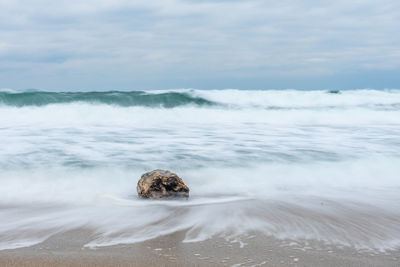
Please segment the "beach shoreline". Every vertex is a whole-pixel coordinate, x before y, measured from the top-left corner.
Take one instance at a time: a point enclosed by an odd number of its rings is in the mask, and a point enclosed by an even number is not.
[[[180,232],[133,244],[124,244],[105,247],[89,248],[83,246],[97,234],[89,229],[81,228],[55,235],[40,244],[28,247],[0,251],[0,266],[237,266],[383,266],[398,266],[400,259],[400,250],[383,252],[357,250],[352,248],[328,245],[315,241],[306,241],[306,247],[303,242],[281,240],[256,233],[252,235],[247,235],[239,241],[235,242],[216,237],[205,241],[190,243],[183,243],[185,232]]]

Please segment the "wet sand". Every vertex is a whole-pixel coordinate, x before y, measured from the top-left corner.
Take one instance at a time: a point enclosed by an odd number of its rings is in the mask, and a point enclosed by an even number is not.
[[[44,242],[30,247],[0,251],[0,266],[236,266],[368,266],[400,266],[400,251],[382,252],[361,251],[346,247],[330,246],[315,242],[298,242],[287,240],[279,240],[256,233],[241,238],[241,242],[231,242],[218,238],[196,243],[182,243],[184,232],[174,234],[143,242],[134,244],[110,246],[92,249],[83,246],[97,234],[87,229],[81,229],[63,233],[53,236]]]

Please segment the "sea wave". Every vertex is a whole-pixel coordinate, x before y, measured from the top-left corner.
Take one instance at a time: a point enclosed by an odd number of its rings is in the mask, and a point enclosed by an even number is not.
[[[60,104],[80,102],[87,103],[113,105],[127,107],[133,106],[160,107],[171,108],[184,105],[208,106],[216,103],[200,97],[192,96],[188,93],[174,92],[165,92],[157,94],[150,94],[143,91],[139,91],[123,92],[119,91],[97,92],[44,92],[38,91],[36,92],[0,92],[0,103],[4,105],[20,107],[29,106],[44,106],[52,104]]]
[[[192,89],[170,90],[138,91],[117,91],[95,92],[49,92],[33,90],[23,91],[15,91],[9,90],[0,90],[0,105],[7,106],[23,107],[28,106],[43,106],[55,104],[81,103],[111,105],[126,107],[134,107],[132,106],[171,108],[186,106],[206,107],[219,106],[225,108],[240,108],[285,109],[320,109],[351,108],[355,107],[368,108],[387,110],[400,110],[400,90],[375,90],[371,89],[338,91],[334,90],[327,91],[323,90],[303,91],[305,90],[237,90],[233,89],[221,90],[200,90]]]

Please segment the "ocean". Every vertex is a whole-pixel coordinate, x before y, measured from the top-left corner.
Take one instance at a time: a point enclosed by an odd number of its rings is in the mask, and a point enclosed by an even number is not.
[[[2,89],[0,95],[0,249],[19,248],[39,243],[55,234],[78,228],[89,228],[98,233],[84,246],[93,248],[118,244],[130,244],[185,230],[184,242],[197,242],[217,236],[245,247],[244,238],[253,233],[274,237],[289,243],[293,241],[309,242],[314,240],[328,244],[378,252],[398,249],[400,245],[400,90],[349,90],[337,91],[315,90],[196,90],[192,89],[147,91],[71,92],[15,91]],[[154,169],[168,169],[179,175],[191,189],[189,200],[144,200],[137,197],[136,186],[141,174]]]

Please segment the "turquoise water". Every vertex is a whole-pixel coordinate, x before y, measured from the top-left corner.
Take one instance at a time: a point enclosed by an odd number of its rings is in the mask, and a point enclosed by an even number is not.
[[[28,106],[43,106],[53,104],[58,104],[82,102],[84,103],[113,105],[125,107],[135,106],[156,107],[160,107],[171,108],[191,104],[199,106],[206,106],[216,104],[204,98],[192,96],[190,94],[181,92],[170,92],[150,94],[143,91],[119,92],[120,91],[98,92],[48,92],[35,91],[31,92],[22,92],[18,93],[0,92],[0,104],[19,107]]]

